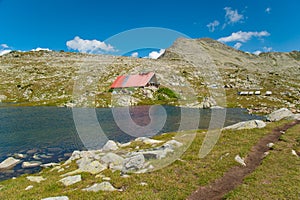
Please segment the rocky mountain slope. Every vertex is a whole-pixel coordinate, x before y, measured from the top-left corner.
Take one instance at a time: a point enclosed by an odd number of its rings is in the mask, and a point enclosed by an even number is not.
[[[195,40],[179,38],[158,60],[150,59],[103,55],[94,55],[77,53],[48,51],[28,52],[12,52],[0,57],[0,101],[17,105],[42,105],[106,107],[110,106],[161,103],[188,106],[202,107],[208,98],[218,106],[239,107],[245,107],[257,112],[266,112],[279,107],[289,107],[296,112],[300,107],[300,52],[281,53],[273,52],[256,55],[237,50],[210,39],[195,39]],[[142,89],[115,94],[109,91],[109,87],[118,75],[139,73],[145,71],[155,71],[162,86],[171,89],[178,95],[179,99],[158,99],[154,88]],[[241,91],[260,91],[262,95],[253,95],[241,96],[236,93]],[[271,91],[272,95],[268,96],[264,95],[266,91]]]

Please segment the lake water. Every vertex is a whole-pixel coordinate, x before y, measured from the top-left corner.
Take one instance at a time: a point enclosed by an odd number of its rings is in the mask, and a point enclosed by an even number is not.
[[[53,162],[58,162],[67,159],[74,150],[84,150],[85,146],[78,135],[74,121],[72,108],[44,107],[14,107],[1,104],[0,109],[0,162],[10,156],[16,153],[20,153],[27,156],[21,161],[32,161],[36,160],[44,163]],[[96,112],[97,119],[107,138],[119,142],[128,142],[136,137],[125,133],[118,126],[114,119],[112,109],[108,108],[101,108],[97,109],[91,109]],[[167,116],[166,121],[161,129],[158,133],[177,131],[180,125],[181,107],[164,106]],[[262,119],[262,117],[248,114],[245,109],[234,108],[226,109],[226,116],[225,125],[230,125],[242,121],[253,119]],[[138,106],[130,108],[130,113],[132,118],[135,123],[141,126],[145,126],[150,123],[149,113],[149,106]],[[0,171],[0,180],[2,180],[25,173],[31,173],[39,170],[39,167],[27,169],[23,169],[19,163],[13,170]],[[190,107],[187,111],[195,112],[200,112],[200,122],[198,128],[203,129],[207,128],[211,118],[211,110],[207,109],[191,109]],[[153,115],[159,117],[159,112],[155,114],[155,108]],[[89,126],[86,126],[86,132],[89,132]],[[82,108],[83,114],[87,109]],[[191,115],[191,122],[194,120]]]

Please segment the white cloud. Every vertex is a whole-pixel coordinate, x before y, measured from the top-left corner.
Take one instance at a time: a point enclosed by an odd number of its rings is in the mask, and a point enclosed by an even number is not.
[[[271,8],[269,7],[265,9],[265,12],[269,14],[271,13]]]
[[[133,52],[131,55],[131,57],[133,57],[137,58],[139,54],[137,53],[139,52]]]
[[[242,20],[245,17],[241,14],[239,14],[237,10],[232,10],[232,8],[230,7],[225,7],[224,10],[226,11],[225,18],[225,19],[228,23],[229,24],[233,24],[238,22]]]
[[[210,32],[214,32],[216,27],[220,25],[220,22],[216,20],[212,22],[208,24],[207,23],[207,27],[208,27]]]
[[[271,34],[266,31],[256,32],[248,32],[238,31],[233,33],[229,36],[227,37],[223,37],[218,39],[219,42],[225,42],[223,43],[230,42],[238,41],[241,42],[246,42],[252,38],[253,37],[265,37],[270,35]]]
[[[48,48],[42,48],[38,47],[38,48],[30,50],[31,51],[53,51]]]
[[[1,44],[1,46],[0,44],[1,48],[6,49],[4,48],[8,48],[10,47],[6,44]]]
[[[243,44],[239,42],[235,44],[234,47],[234,48],[239,49],[240,49],[240,48],[242,45]]]
[[[74,39],[66,42],[67,47],[74,50],[78,50],[79,52],[88,53],[99,53],[104,51],[107,52],[115,52],[116,50],[112,45],[96,40],[86,40],[82,39],[78,36],[77,35]]]
[[[148,57],[152,59],[156,59],[160,57],[165,51],[165,49],[161,49],[159,52],[155,51],[153,51],[150,53],[149,53]]]
[[[272,47],[263,47],[263,49],[265,52],[269,52],[272,51]]]
[[[253,53],[253,54],[258,55],[263,52],[258,50],[254,52]]]
[[[4,55],[11,52],[13,50],[0,50],[0,56]]]

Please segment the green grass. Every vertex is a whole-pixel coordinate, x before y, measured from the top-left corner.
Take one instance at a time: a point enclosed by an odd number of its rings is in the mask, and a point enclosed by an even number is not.
[[[254,172],[245,178],[244,183],[237,188],[226,195],[226,199],[300,199],[300,159],[291,153],[292,149],[300,151],[300,146],[299,142],[300,134],[300,125],[298,125],[288,130],[285,134],[281,136],[281,140],[275,144],[274,149],[270,153],[263,161],[262,165],[257,168]]]
[[[111,182],[115,187],[124,189],[124,192],[83,192],[82,189],[93,184],[102,182],[101,178],[95,178],[95,176],[85,173],[82,174],[82,182],[66,187],[58,182],[60,173],[54,172],[50,172],[49,168],[39,173],[48,180],[37,184],[26,180],[26,175],[19,177],[15,180],[7,180],[0,183],[3,187],[0,193],[0,199],[39,199],[51,196],[56,196],[65,195],[72,199],[144,199],[185,199],[195,190],[200,186],[207,185],[212,181],[220,177],[233,166],[238,165],[233,158],[238,154],[243,157],[247,155],[252,146],[256,144],[259,139],[269,132],[276,126],[283,124],[284,122],[270,123],[266,128],[240,131],[232,131],[228,130],[223,132],[218,142],[209,155],[202,159],[197,156],[205,135],[203,131],[198,131],[196,137],[191,145],[185,153],[181,156],[180,160],[177,160],[170,165],[157,171],[143,174],[133,174],[128,178],[120,177],[119,171],[113,172],[109,170],[104,171],[103,174],[111,178]],[[168,140],[175,134],[164,134],[160,136],[156,136],[155,139]],[[34,185],[34,188],[28,191],[23,190],[29,185]],[[74,164],[70,168],[66,169],[63,173],[74,170]],[[146,182],[148,186],[141,186],[140,182]],[[272,158],[270,155],[265,162]],[[269,165],[268,169],[273,169]]]

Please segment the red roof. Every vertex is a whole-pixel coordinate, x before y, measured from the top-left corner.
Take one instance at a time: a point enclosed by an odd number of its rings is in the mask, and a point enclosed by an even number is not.
[[[149,72],[149,73],[134,75],[132,75],[118,76],[111,86],[110,88],[118,88],[135,87],[143,87],[147,85],[147,84],[155,74],[153,73],[155,72]]]

